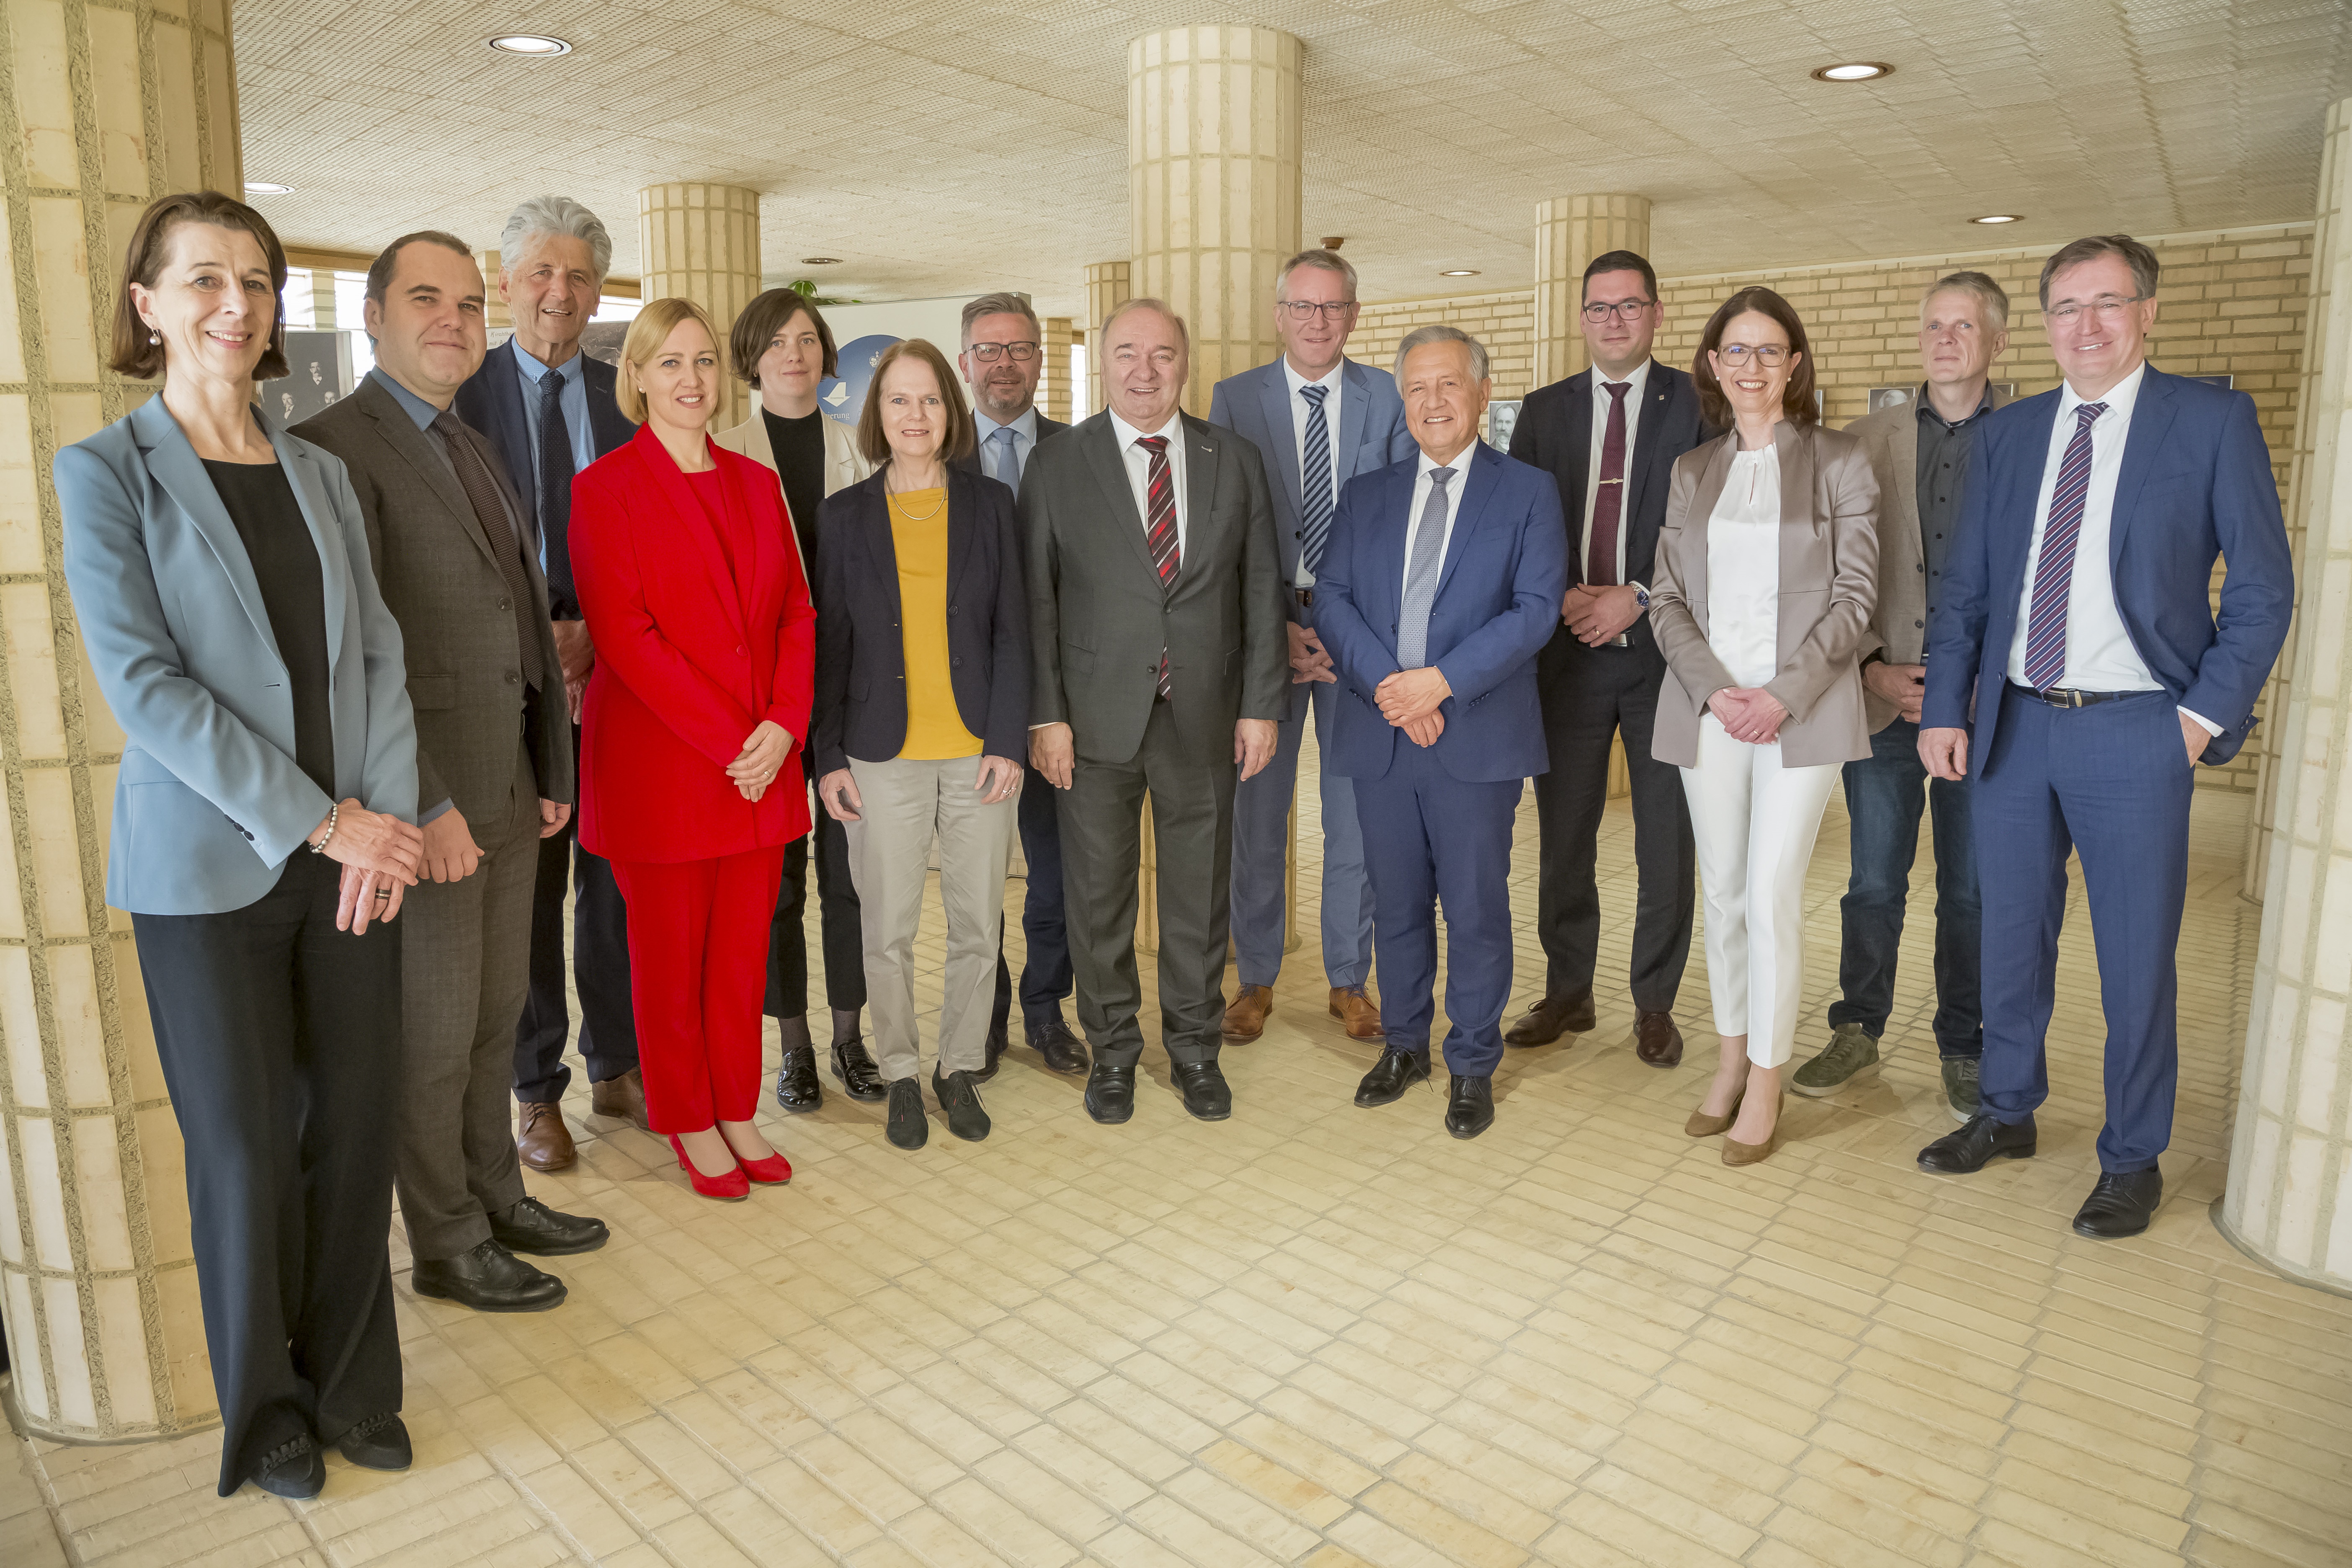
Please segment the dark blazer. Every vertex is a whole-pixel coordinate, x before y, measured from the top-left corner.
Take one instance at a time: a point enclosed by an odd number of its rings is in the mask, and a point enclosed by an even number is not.
[[[1079,758],[1125,763],[1139,749],[1156,696],[1158,664],[1164,648],[1171,662],[1174,721],[1186,745],[1207,758],[1229,758],[1238,719],[1279,721],[1285,710],[1289,673],[1286,622],[1270,499],[1263,464],[1254,445],[1188,414],[1181,416],[1189,520],[1183,553],[1173,589],[1163,592],[1108,410],[1041,443],[1030,459],[1019,503],[1026,550],[1032,655],[1031,723],[1068,722]]]
[[[539,512],[533,444],[523,399],[530,388],[517,367],[511,340],[490,350],[476,373],[459,388],[452,406],[458,417],[488,438],[515,489],[535,540],[545,532]],[[630,440],[636,427],[620,413],[614,397],[617,374],[613,366],[583,354],[582,369],[594,453],[600,459]],[[545,538],[545,565],[552,619],[582,619],[574,584],[568,537]]]
[[[1688,374],[1653,361],[1647,372],[1643,407],[1633,432],[1633,448],[1620,519],[1624,538],[1625,580],[1654,587],[1654,552],[1664,517],[1675,459],[1719,434],[1704,420],[1696,387]],[[1583,507],[1591,470],[1593,373],[1589,368],[1528,394],[1513,428],[1509,456],[1546,470],[1556,479],[1566,538],[1569,583],[1583,582]],[[1637,618],[1628,634],[1633,645],[1656,657],[1655,638],[1648,616]]]
[[[394,396],[371,377],[354,393],[296,426],[295,433],[333,453],[345,466],[362,516],[370,554],[384,602],[402,627],[417,737],[418,805],[424,813],[450,799],[471,823],[500,820],[513,778],[516,737],[529,743],[540,797],[567,805],[576,797],[567,701],[551,628],[546,584],[531,551],[520,550],[532,605],[524,624],[539,637],[545,683],[534,689],[522,681],[515,616],[505,606],[509,592],[499,561],[436,437],[419,429]],[[469,430],[496,477],[501,468],[478,434]],[[520,517],[520,501],[509,491],[504,498],[512,516]]]
[[[2225,727],[2200,759],[2217,766],[2235,756],[2253,727],[2252,709],[2284,642],[2294,605],[2292,557],[2269,456],[2250,395],[2162,373],[2150,364],[2138,393],[2114,501],[2108,563],[2117,606],[2136,651],[2176,703]],[[1945,596],[1930,628],[1922,727],[1958,728],[1976,724],[1970,763],[1979,768],[1990,758],[2043,475],[2062,391],[2054,390],[1992,412],[1973,444],[1968,489],[1946,576]],[[2210,600],[2211,569],[2218,553],[2227,563],[2217,619]]]
[[[1497,782],[1541,774],[1549,768],[1537,679],[1537,657],[1550,638],[1567,585],[1566,546],[1556,490],[1541,472],[1475,441],[1427,628],[1426,653],[1454,692],[1440,707],[1445,726],[1433,750],[1450,776],[1465,782]],[[1396,654],[1410,511],[1420,464],[1417,457],[1351,480],[1342,492],[1317,587],[1316,625],[1348,699],[1339,705],[1328,763],[1344,776],[1376,780],[1387,774],[1399,744],[1412,744],[1381,714],[1375,695],[1379,683],[1400,668]]]
[[[886,468],[825,500],[819,511],[818,593],[826,608],[818,617],[815,695],[810,748],[818,776],[847,766],[850,757],[877,763],[899,756],[907,734],[908,711],[898,572],[887,505]],[[946,479],[949,542],[947,628],[952,688],[961,721],[983,742],[984,753],[1026,763],[1029,691],[1029,617],[1013,492],[1000,481],[968,472],[959,459],[949,464]]]

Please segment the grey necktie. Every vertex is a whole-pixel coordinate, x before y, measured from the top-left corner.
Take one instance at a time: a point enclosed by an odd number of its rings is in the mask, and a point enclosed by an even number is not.
[[[1397,658],[1401,669],[1422,668],[1425,662],[1427,626],[1441,574],[1448,506],[1448,485],[1455,470],[1442,467],[1430,470],[1431,487],[1412,543],[1399,622]]]
[[[1001,427],[992,434],[989,444],[995,448],[993,477],[1013,489],[1017,499],[1020,489],[1022,476],[1015,446],[1017,432],[1010,426]]]

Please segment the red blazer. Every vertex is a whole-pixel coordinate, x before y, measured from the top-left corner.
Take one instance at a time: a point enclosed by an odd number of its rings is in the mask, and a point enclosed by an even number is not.
[[[740,593],[707,514],[658,437],[646,429],[575,477],[569,539],[576,585],[597,658],[584,695],[579,835],[585,848],[611,859],[667,862],[711,858],[782,845],[811,829],[802,757],[814,693],[814,612],[775,477],[755,462],[711,445],[730,506],[752,540],[746,586]],[[747,802],[724,773],[761,720],[772,720],[794,738],[793,750],[759,803]]]

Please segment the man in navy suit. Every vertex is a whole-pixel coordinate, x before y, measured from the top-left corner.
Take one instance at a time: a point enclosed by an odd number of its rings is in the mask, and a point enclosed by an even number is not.
[[[572,479],[576,472],[629,440],[635,429],[617,410],[614,369],[581,353],[581,335],[594,312],[612,250],[609,235],[593,213],[572,198],[541,195],[515,208],[502,233],[499,290],[512,314],[513,336],[488,354],[456,395],[457,416],[488,437],[524,506],[550,590],[551,616],[572,715],[576,760],[578,700],[595,658],[572,584],[568,542]],[[558,1104],[571,1079],[562,1058],[570,1022],[565,986],[563,905],[568,883],[577,884],[574,971],[583,1010],[579,1048],[591,1080],[593,1110],[646,1126],[629,974],[625,905],[607,862],[578,847],[573,826],[541,842],[530,942],[530,995],[516,1029],[514,1093],[520,1106],[519,1157],[540,1171],[567,1168],[576,1156]]]
[[[1329,658],[1312,626],[1317,577],[1338,495],[1350,479],[1407,458],[1415,450],[1391,374],[1346,358],[1345,346],[1358,316],[1356,271],[1334,251],[1313,248],[1290,259],[1276,279],[1276,315],[1285,352],[1278,360],[1219,382],[1213,395],[1211,420],[1247,438],[1261,451],[1271,481],[1286,609],[1291,682],[1274,762],[1236,792],[1232,862],[1232,930],[1240,989],[1226,1013],[1222,1035],[1227,1040],[1255,1040],[1262,1031],[1283,957],[1286,921],[1288,825],[1309,707],[1323,747],[1331,743],[1337,689]],[[1381,1038],[1379,1009],[1365,994],[1373,950],[1373,915],[1352,785],[1326,762],[1320,778],[1322,854],[1321,940],[1331,1014],[1359,1040]]]
[[[2096,1144],[2102,1172],[2073,1228],[2096,1239],[2143,1232],[2163,1194],[2158,1158],[2169,1143],[2177,1071],[2176,953],[2186,889],[2188,834],[2194,764],[2228,763],[2253,727],[2252,709],[2287,632],[2294,599],[2291,556],[2267,449],[2248,395],[2163,374],[2146,363],[2146,338],[2157,314],[2158,260],[2129,236],[2100,236],[2066,245],[2042,269],[2041,300],[2063,386],[1990,415],[1976,447],[1943,601],[1931,625],[1919,750],[1931,774],[1952,781],[1974,764],[1973,813],[1982,908],[1984,1048],[1980,1113],[1918,1155],[1929,1173],[1974,1173],[1995,1156],[2029,1157],[2036,1148],[2035,1110],[2048,1095],[2043,1037],[2052,1012],[2070,849],[2080,853],[2096,944],[2105,1018],[2105,1122]],[[2215,556],[2227,562],[2217,619],[2208,604]]]
[[[1545,473],[1497,453],[1476,437],[1489,393],[1487,354],[1477,342],[1453,326],[1431,325],[1403,338],[1395,372],[1418,457],[1352,480],[1342,496],[1318,582],[1316,625],[1338,674],[1339,712],[1326,765],[1353,779],[1375,902],[1385,1049],[1355,1097],[1360,1107],[1388,1104],[1427,1076],[1436,961],[1435,915],[1442,901],[1449,931],[1446,1059],[1453,1079],[1444,1124],[1456,1138],[1474,1138],[1493,1123],[1491,1076],[1504,1048],[1499,1026],[1512,982],[1512,925],[1508,888],[1513,822],[1524,779],[1547,768],[1536,659],[1550,638],[1568,579],[1566,534],[1556,486]]]

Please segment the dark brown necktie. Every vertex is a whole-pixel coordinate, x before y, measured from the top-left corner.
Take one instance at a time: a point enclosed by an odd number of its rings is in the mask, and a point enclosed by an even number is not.
[[[446,409],[436,416],[430,427],[442,441],[475,516],[488,542],[509,591],[509,601],[514,612],[521,669],[525,682],[533,689],[543,688],[547,675],[531,609],[531,600],[519,542],[494,478],[465,425]]]
[[[1617,584],[1618,540],[1623,497],[1627,436],[1624,405],[1631,383],[1602,383],[1612,400],[1604,432],[1600,471],[1593,507],[1586,584],[1595,586]]]

